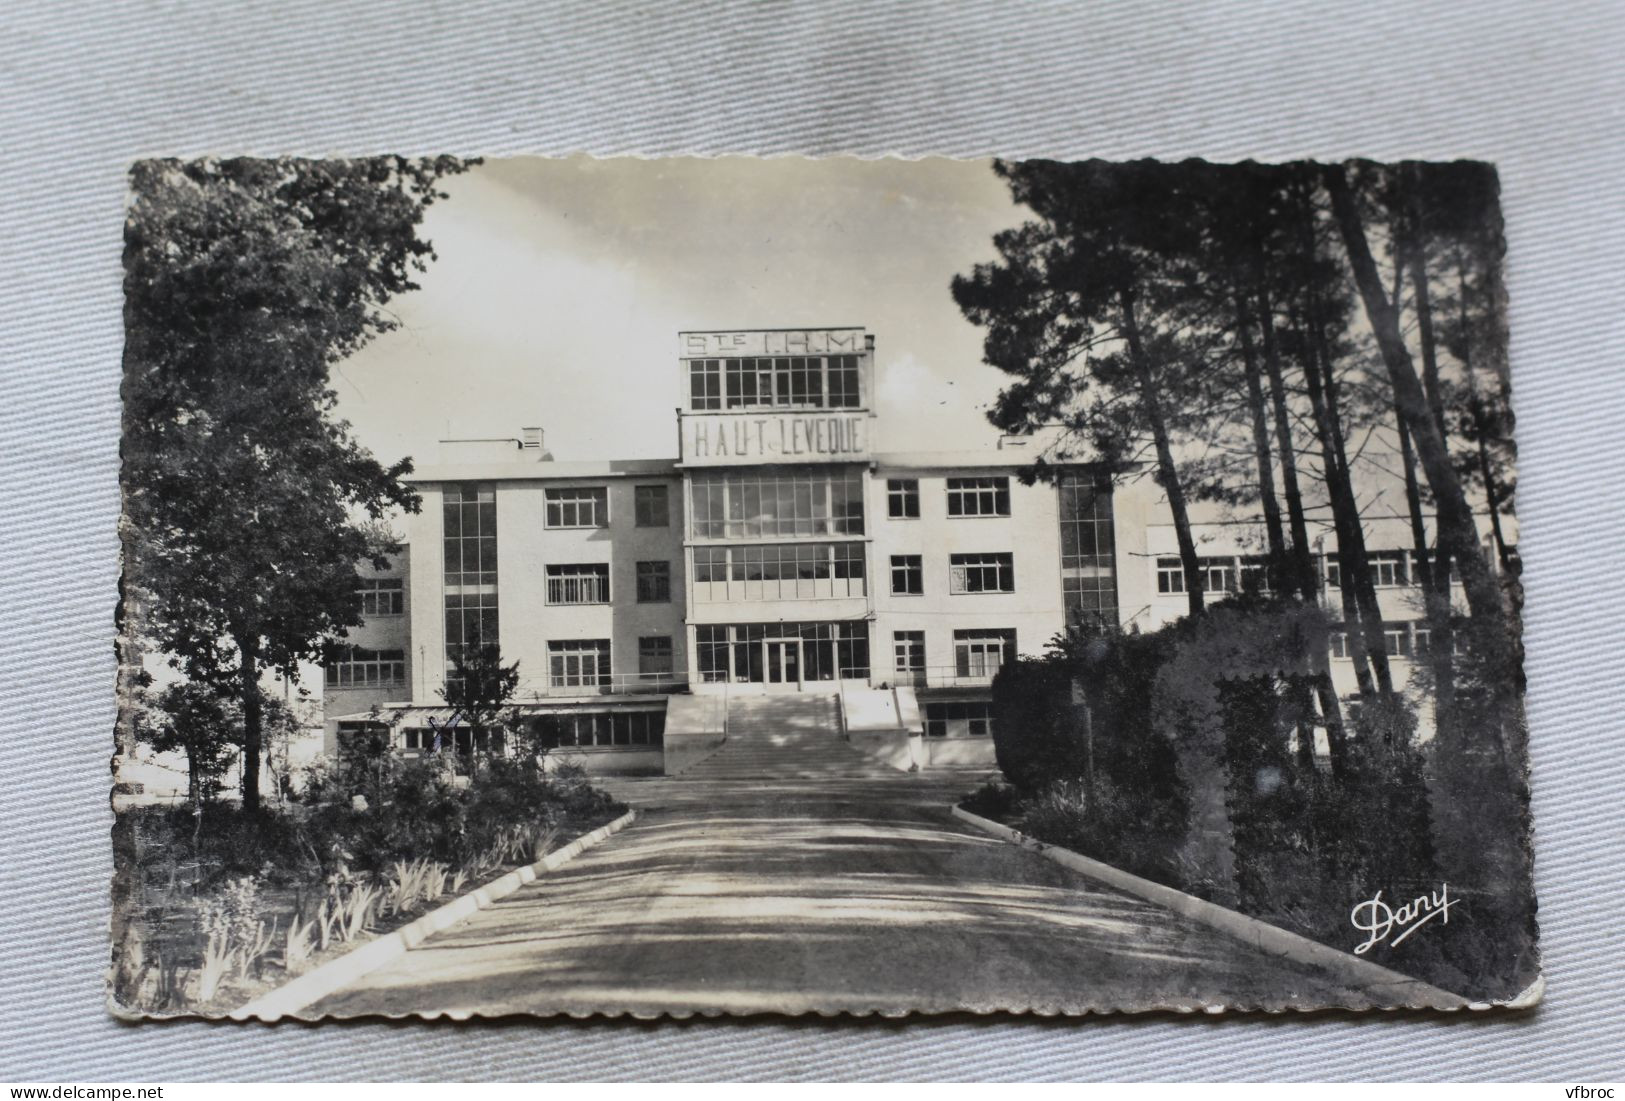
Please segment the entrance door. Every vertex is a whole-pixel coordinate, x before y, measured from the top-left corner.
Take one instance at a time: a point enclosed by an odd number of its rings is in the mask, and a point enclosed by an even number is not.
[[[768,691],[796,691],[800,689],[802,676],[801,643],[800,639],[768,639],[764,641],[766,684]]]

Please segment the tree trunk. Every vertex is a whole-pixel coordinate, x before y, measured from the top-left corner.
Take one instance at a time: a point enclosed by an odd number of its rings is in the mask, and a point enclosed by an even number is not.
[[[1429,545],[1422,508],[1414,454],[1405,420],[1399,418],[1398,426],[1407,502],[1419,580],[1422,588],[1430,635],[1428,662],[1435,677],[1435,730],[1443,730],[1453,717],[1454,699],[1453,627],[1451,620],[1449,561],[1445,552],[1434,553]]]
[[[1275,332],[1274,313],[1266,292],[1260,291],[1265,366],[1268,373],[1277,434],[1277,449],[1282,469],[1282,480],[1292,538],[1292,557],[1298,577],[1298,588],[1305,602],[1315,600],[1319,590],[1319,576],[1312,559],[1296,463],[1296,456],[1278,343]]]
[[[1325,338],[1317,294],[1311,289],[1308,294],[1311,361],[1304,373],[1323,454],[1338,543],[1338,556],[1346,617],[1351,604],[1358,612],[1349,622],[1351,644],[1357,631],[1360,638],[1356,651],[1369,663],[1376,690],[1386,697],[1394,690],[1386,652],[1382,621],[1365,546],[1357,496],[1353,488],[1343,437],[1340,411],[1331,354]],[[1368,682],[1361,680],[1362,695],[1369,693]]]
[[[1471,612],[1493,628],[1502,625],[1506,614],[1501,591],[1479,545],[1475,519],[1449,455],[1445,438],[1440,434],[1399,327],[1398,309],[1387,299],[1342,165],[1327,165],[1322,173],[1345,249],[1400,410],[1408,426],[1436,502],[1440,548],[1457,562]]]
[[[1203,580],[1190,525],[1185,495],[1172,452],[1161,403],[1138,329],[1134,295],[1130,288],[1124,287],[1119,293],[1124,335],[1140,386],[1142,404],[1151,429],[1158,460],[1158,481],[1167,495],[1186,583],[1190,616],[1198,617],[1204,613]]]
[[[240,658],[240,687],[244,738],[242,772],[242,804],[245,812],[256,813],[260,808],[260,777],[262,730],[261,697],[259,683],[259,639],[246,630],[233,635]]]
[[[1340,573],[1339,590],[1344,620],[1344,631],[1361,696],[1370,700],[1375,693],[1372,663],[1358,599],[1349,575],[1351,569],[1345,548],[1352,546],[1355,537],[1350,535],[1350,510],[1340,471],[1338,451],[1333,445],[1331,422],[1327,410],[1322,376],[1312,335],[1306,334],[1307,354],[1304,375],[1317,437],[1321,450],[1324,473],[1338,547],[1336,554]],[[1317,324],[1318,314],[1311,307],[1311,328]],[[1352,523],[1357,529],[1358,518],[1356,513]]]
[[[1457,256],[1462,362],[1469,400],[1469,407],[1477,438],[1477,455],[1498,559],[1504,573],[1513,574],[1514,570],[1500,519],[1500,494],[1493,471],[1493,462],[1489,452],[1489,434],[1488,419],[1477,385],[1469,325],[1468,288],[1464,259],[1458,249]]]
[[[1237,330],[1241,350],[1251,418],[1260,497],[1264,515],[1269,552],[1269,573],[1275,586],[1291,594],[1298,580],[1288,558],[1279,504],[1276,499],[1268,422],[1259,370],[1251,335],[1251,325],[1243,296],[1236,294]]]

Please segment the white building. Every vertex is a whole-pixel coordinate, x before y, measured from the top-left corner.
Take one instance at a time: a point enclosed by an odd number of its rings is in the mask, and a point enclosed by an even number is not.
[[[1186,613],[1174,534],[1160,490],[1149,477],[1113,485],[1088,463],[1063,466],[1056,482],[1023,485],[1016,475],[1036,458],[1032,440],[1006,437],[998,451],[888,452],[873,410],[875,339],[859,327],[681,333],[678,459],[558,463],[542,448],[540,428],[508,440],[446,441],[440,461],[413,474],[423,510],[405,518],[405,544],[392,569],[364,580],[365,625],[351,633],[352,652],[326,670],[327,739],[380,726],[408,754],[429,750],[450,714],[439,697],[455,647],[495,641],[506,662],[519,661],[521,709],[551,742],[598,771],[672,772],[711,752],[743,699],[777,693],[828,697],[831,720],[851,742],[897,768],[991,763],[989,688],[997,667],[1016,654],[1037,655],[1070,622],[1089,617],[1148,630]],[[1397,515],[1369,520],[1368,534],[1399,685],[1420,646],[1421,592],[1413,583],[1408,522]],[[1212,597],[1237,589],[1262,560],[1261,525],[1228,521],[1214,509],[1195,525]],[[1314,532],[1327,548],[1321,566],[1335,586],[1335,544],[1326,521]],[[1356,687],[1334,638],[1333,680],[1345,695]],[[441,746],[469,744],[469,732],[455,728],[440,733]]]

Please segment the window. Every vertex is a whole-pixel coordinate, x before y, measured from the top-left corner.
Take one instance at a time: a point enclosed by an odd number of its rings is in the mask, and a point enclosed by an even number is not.
[[[893,555],[891,559],[891,592],[895,595],[923,595],[923,561],[921,555]]]
[[[1431,655],[1431,628],[1418,624],[1413,627],[1413,642],[1414,654],[1419,657]]]
[[[889,479],[887,483],[888,507],[888,517],[893,518],[919,518],[920,510],[918,481],[913,479]]]
[[[363,617],[395,616],[404,613],[404,599],[403,580],[398,578],[373,578],[362,580],[358,588],[361,598]]]
[[[700,603],[745,600],[857,598],[866,595],[864,544],[853,542],[750,545],[727,547],[694,547],[695,601]]]
[[[992,703],[981,701],[928,702],[925,707],[924,724],[926,736],[939,738],[954,737],[986,737],[991,735],[993,723]]]
[[[896,672],[904,674],[922,673],[926,670],[925,651],[925,632],[918,630],[894,632],[894,665]]]
[[[639,485],[634,488],[635,518],[635,527],[669,527],[668,487],[664,485]]]
[[[495,488],[489,485],[451,484],[443,491],[443,523],[445,658],[448,674],[458,655],[500,643],[497,586],[497,538]]]
[[[981,553],[977,554],[954,554],[950,556],[950,592],[960,594],[1014,591],[1013,568],[1013,555],[1009,553]]]
[[[1341,571],[1340,562],[1334,554],[1323,555],[1321,560],[1324,572],[1325,584],[1329,587],[1340,587],[1341,581]]]
[[[1238,589],[1235,559],[1228,557],[1203,556],[1198,559],[1198,568],[1204,592],[1234,592]],[[1186,582],[1181,558],[1176,557],[1158,557],[1157,562],[1158,592],[1162,594],[1186,593]]]
[[[1379,587],[1397,587],[1409,585],[1408,554],[1404,551],[1376,551],[1368,553],[1367,557],[1373,585]]]
[[[1328,633],[1328,647],[1331,658],[1348,658],[1350,654],[1347,631],[1340,624],[1334,626]]]
[[[951,517],[1010,516],[1010,501],[1008,477],[968,477],[964,478],[948,478],[947,483],[947,514]]]
[[[650,679],[669,678],[673,671],[673,650],[672,639],[668,636],[648,636],[639,638],[639,678]]]
[[[1384,648],[1387,655],[1391,657],[1410,658],[1412,651],[1409,624],[1403,623],[1390,623],[1384,625]]]
[[[721,361],[715,359],[690,361],[689,366],[691,391],[690,396],[690,409],[695,410],[717,410],[722,408],[722,388]]]
[[[1058,481],[1062,594],[1069,626],[1080,626],[1086,623],[1112,628],[1118,625],[1112,485],[1109,477],[1091,472],[1070,470],[1063,472]]]
[[[1267,593],[1273,590],[1269,558],[1262,556],[1244,556],[1239,561],[1238,591],[1254,590]]]
[[[347,647],[325,666],[325,683],[328,688],[340,689],[381,687],[404,685],[406,680],[405,655],[403,650],[371,650],[358,647]]]
[[[693,475],[691,479],[692,501],[691,534],[699,539],[834,535],[859,535],[864,534],[863,475],[854,469],[781,468],[762,472]]]
[[[762,682],[766,680],[765,641],[769,639],[800,639],[803,681],[828,681],[836,679],[865,679],[869,678],[868,623],[862,620],[851,621],[700,625],[696,627],[696,663],[703,682]]]
[[[827,408],[857,408],[861,406],[859,359],[854,355],[830,356],[787,356],[689,360],[690,408],[695,411],[784,407]]]
[[[571,487],[546,490],[546,528],[602,528],[608,525],[607,493],[604,487]]]
[[[637,561],[636,566],[637,588],[637,602],[642,603],[662,603],[669,602],[671,598],[671,588],[670,565],[669,561]]]
[[[1198,561],[1205,592],[1233,592],[1237,590],[1237,581],[1235,563],[1233,559],[1226,557],[1202,557]]]
[[[546,570],[547,583],[546,598],[549,605],[603,604],[610,602],[609,566],[602,563],[547,565]]]
[[[535,720],[535,730],[541,745],[551,748],[595,747],[600,748],[631,748],[660,747],[663,743],[665,716],[664,711],[616,711],[612,712],[547,714]]]
[[[956,675],[960,677],[992,677],[1004,663],[1015,658],[1015,631],[1011,629],[969,629],[954,631]]]
[[[561,640],[549,642],[549,683],[553,686],[598,686],[607,687],[610,683],[610,641],[606,640]]]

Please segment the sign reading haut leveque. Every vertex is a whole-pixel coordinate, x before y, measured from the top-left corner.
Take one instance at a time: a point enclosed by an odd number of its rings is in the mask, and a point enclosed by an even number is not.
[[[776,462],[863,461],[869,457],[869,414],[863,413],[810,412],[806,413],[690,414],[683,416],[682,461],[689,465]]]
[[[833,329],[764,330],[685,332],[679,334],[680,356],[686,358],[714,356],[777,356],[862,354],[866,349],[865,331],[861,328],[839,328]]]

